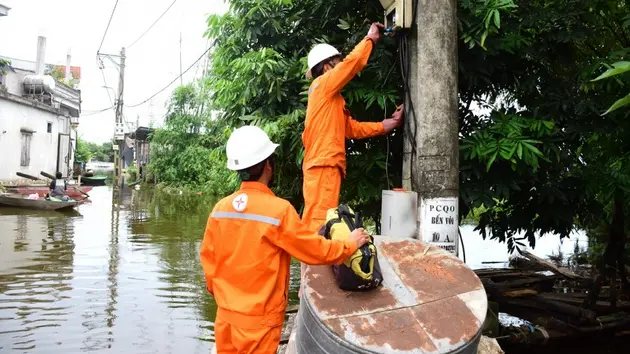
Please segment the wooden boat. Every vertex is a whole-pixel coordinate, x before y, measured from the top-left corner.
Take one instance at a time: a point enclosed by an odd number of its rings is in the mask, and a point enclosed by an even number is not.
[[[81,178],[81,182],[83,185],[92,186],[101,186],[107,184],[105,183],[107,178],[106,176],[95,176],[91,177],[83,176]]]
[[[28,195],[36,193],[41,197],[43,197],[50,192],[49,187],[45,186],[37,187],[30,187],[8,188],[10,190],[23,195]],[[66,195],[74,199],[81,199],[85,196],[80,192],[87,193],[92,190],[93,186],[85,186],[77,187],[77,191],[72,185],[68,185],[68,187],[66,191]]]
[[[0,195],[0,205],[14,207],[41,210],[64,210],[73,208],[78,204],[75,200],[67,201],[54,201],[43,199],[34,200],[32,199],[27,199],[23,194],[14,194],[4,193]]]

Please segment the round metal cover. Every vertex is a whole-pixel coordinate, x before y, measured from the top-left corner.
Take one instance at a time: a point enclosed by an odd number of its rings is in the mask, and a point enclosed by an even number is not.
[[[348,353],[476,353],[478,343],[487,309],[487,298],[482,283],[473,271],[452,254],[439,248],[414,239],[404,238],[376,237],[375,241],[378,251],[378,257],[384,280],[378,289],[366,292],[348,292],[338,289],[330,266],[309,266],[305,274],[305,286],[297,323],[296,344],[298,353],[316,354],[321,353],[343,354]]]

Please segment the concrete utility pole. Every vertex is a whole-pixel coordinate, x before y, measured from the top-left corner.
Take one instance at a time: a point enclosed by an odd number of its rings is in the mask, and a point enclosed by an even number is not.
[[[118,204],[122,180],[121,176],[122,172],[122,160],[120,157],[122,147],[124,139],[124,117],[123,113],[124,101],[124,84],[125,62],[126,57],[124,46],[120,51],[120,55],[97,53],[97,58],[106,57],[118,67],[119,75],[118,92],[118,96],[115,103],[115,116],[114,139],[113,147],[114,153],[114,165],[113,188],[113,202]],[[102,61],[101,63],[101,69],[103,68]],[[117,62],[114,58],[118,58]]]
[[[404,132],[412,139],[404,138],[403,187],[418,192],[419,202],[419,235],[421,239],[458,254],[458,241],[459,153],[458,143],[459,125],[458,111],[457,10],[457,0],[434,1],[430,0],[419,0],[415,18],[416,24],[409,38],[411,56],[410,73],[410,92],[416,116],[411,114],[409,101],[405,104],[409,123]]]
[[[123,108],[124,102],[123,98],[124,94],[124,82],[125,60],[126,59],[125,52],[125,48],[123,47],[120,53],[119,76],[118,95],[116,109],[116,118],[114,139],[115,143],[118,147],[118,151],[115,152],[114,171],[115,169],[114,180],[114,191],[118,190],[118,193],[122,186],[122,160],[120,155],[124,149],[124,123]]]

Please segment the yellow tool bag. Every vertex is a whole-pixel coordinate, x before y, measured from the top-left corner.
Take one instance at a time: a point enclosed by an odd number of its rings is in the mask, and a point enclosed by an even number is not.
[[[337,284],[341,289],[349,291],[363,291],[377,288],[382,282],[383,279],[377,257],[377,250],[373,242],[373,237],[369,236],[371,240],[359,249],[342,264],[333,266],[333,272],[335,276]],[[320,234],[328,239],[341,240],[347,240],[351,232],[357,228],[363,227],[363,222],[358,213],[356,213],[348,206],[343,204],[338,207],[327,210],[326,224],[320,229]]]

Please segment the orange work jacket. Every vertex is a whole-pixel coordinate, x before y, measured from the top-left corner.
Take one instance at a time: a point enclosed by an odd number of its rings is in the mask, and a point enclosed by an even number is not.
[[[382,122],[359,122],[351,118],[350,112],[344,107],[346,103],[340,92],[358,72],[362,70],[368,62],[373,46],[372,40],[366,37],[356,46],[352,52],[333,68],[314,80],[310,85],[305,124],[305,129],[302,135],[303,144],[305,149],[303,165],[303,170],[318,166],[326,166],[339,167],[345,177],[346,164],[345,139],[361,139],[385,134]]]
[[[340,264],[357,250],[356,244],[350,241],[343,242],[328,240],[308,230],[307,225],[303,224],[293,206],[286,200],[276,197],[268,187],[258,182],[243,182],[240,190],[218,202],[209,216],[200,252],[200,257],[206,281],[207,289],[213,294],[218,306],[217,317],[237,327],[245,329],[255,329],[264,326],[274,327],[283,324],[287,302],[291,256],[307,264]]]

